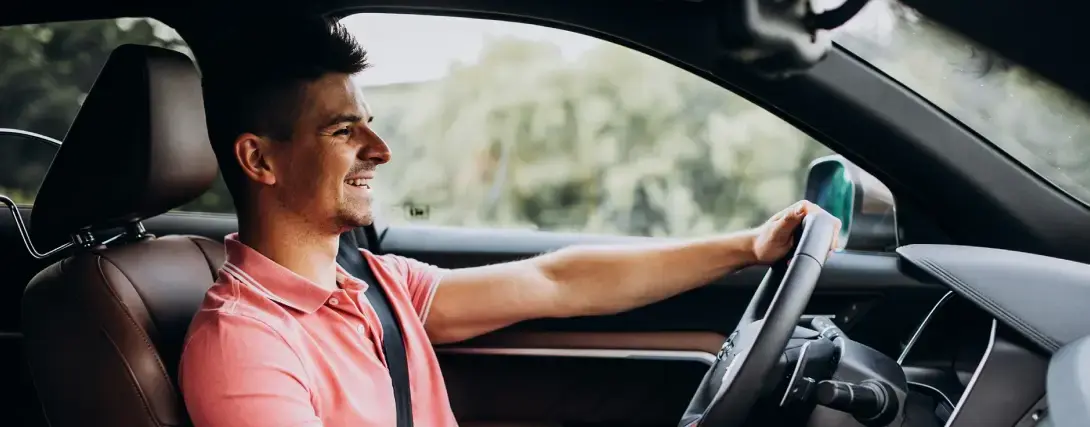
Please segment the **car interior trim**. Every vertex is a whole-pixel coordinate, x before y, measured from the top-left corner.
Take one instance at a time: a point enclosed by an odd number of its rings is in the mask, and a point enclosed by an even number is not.
[[[935,314],[954,294],[952,291],[949,291],[941,297],[932,308],[910,338],[904,349],[897,358],[897,362],[899,365],[903,365],[903,363],[913,347],[921,336],[923,332],[929,324]]]
[[[450,347],[435,349],[438,354],[459,354],[482,355],[554,357],[626,359],[680,361],[690,362],[695,361],[704,363],[710,366],[714,364],[716,356],[707,352],[695,351],[651,350],[623,349],[571,349],[549,348],[495,348],[473,347]]]
[[[921,382],[913,381],[907,381],[907,384],[920,387],[925,388],[932,391],[942,397],[944,401],[948,403],[951,407],[955,407],[955,403],[950,399],[948,395],[939,389],[935,387]]]
[[[972,392],[991,354],[995,344],[998,322],[993,319],[990,331],[989,341],[981,360],[974,372],[967,385],[965,390],[959,399],[944,427],[951,427],[957,419],[969,396]]]
[[[1045,350],[1054,352],[1064,345],[1090,333],[1090,319],[1085,316],[1085,301],[1090,299],[1090,265],[1030,253],[983,247],[950,245],[917,244],[899,247],[897,251],[905,260],[1011,327]]]

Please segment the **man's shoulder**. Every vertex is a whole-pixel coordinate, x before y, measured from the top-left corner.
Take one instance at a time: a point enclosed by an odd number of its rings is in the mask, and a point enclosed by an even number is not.
[[[410,259],[394,254],[376,254],[364,248],[359,249],[364,258],[374,268],[376,274],[380,276],[384,273],[398,277],[404,276],[404,272],[410,265]]]
[[[240,332],[249,329],[267,329],[279,333],[289,326],[283,308],[242,284],[221,269],[217,280],[206,292],[201,304],[189,327],[188,335],[192,335],[197,331],[216,334]]]
[[[380,266],[398,274],[403,275],[411,274],[419,271],[428,272],[439,268],[429,263],[405,256],[394,254],[376,254],[365,248],[360,248],[361,253],[363,254],[365,259],[369,259],[373,260]]]

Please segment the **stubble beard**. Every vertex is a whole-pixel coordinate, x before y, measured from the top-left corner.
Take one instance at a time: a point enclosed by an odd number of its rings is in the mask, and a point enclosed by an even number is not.
[[[369,196],[367,201],[351,201],[343,203],[340,208],[337,217],[337,221],[341,229],[352,229],[373,224],[373,213],[371,199]]]

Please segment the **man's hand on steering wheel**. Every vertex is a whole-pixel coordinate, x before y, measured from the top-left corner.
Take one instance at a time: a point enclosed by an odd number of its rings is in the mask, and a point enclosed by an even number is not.
[[[756,262],[760,264],[771,264],[785,257],[794,247],[797,242],[796,230],[808,214],[825,213],[824,209],[804,199],[778,212],[768,219],[765,223],[754,229],[753,252]],[[838,246],[837,238],[842,222],[834,217],[836,229],[830,251]]]

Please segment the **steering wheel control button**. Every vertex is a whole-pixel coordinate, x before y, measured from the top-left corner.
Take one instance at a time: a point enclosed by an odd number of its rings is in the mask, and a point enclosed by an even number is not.
[[[717,355],[717,360],[725,360],[728,354],[733,350],[734,346],[734,342],[738,335],[738,331],[736,330],[730,335],[724,343]]]
[[[876,427],[888,424],[896,414],[897,406],[896,398],[889,386],[875,380],[866,380],[859,384],[840,381],[825,380],[818,383],[815,389],[815,396],[818,404],[850,414],[863,425]]]

